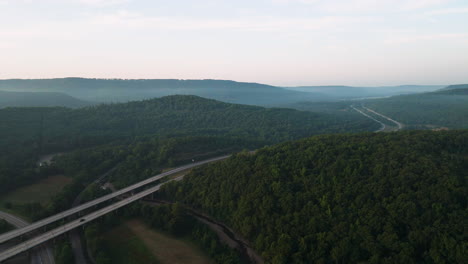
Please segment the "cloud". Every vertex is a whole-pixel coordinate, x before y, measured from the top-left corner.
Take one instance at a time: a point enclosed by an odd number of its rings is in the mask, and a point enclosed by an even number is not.
[[[451,39],[464,40],[468,39],[468,33],[442,33],[438,34],[432,34],[418,35],[396,36],[388,38],[385,42],[385,43],[390,44],[403,44],[414,43],[424,41],[424,42],[431,41],[444,40]]]
[[[436,15],[440,15],[457,14],[461,14],[468,13],[468,7],[462,7],[460,8],[450,8],[435,10],[427,12],[426,11],[425,15],[433,16]]]
[[[90,18],[91,24],[136,28],[148,28],[168,30],[224,30],[247,31],[255,31],[274,32],[281,31],[285,32],[298,31],[325,30],[340,29],[362,23],[368,23],[376,19],[371,17],[337,16],[326,16],[314,18],[297,18],[285,17],[259,16],[224,19],[194,18],[180,17],[157,17],[147,16],[137,13],[122,10],[114,13],[100,14]]]
[[[301,4],[313,6],[319,10],[334,13],[344,13],[359,12],[363,13],[374,12],[402,12],[423,9],[448,3],[452,0],[272,0],[273,2],[278,4]]]
[[[130,2],[130,0],[74,0],[74,2],[86,5],[93,6],[100,6],[98,7],[107,6],[118,5]]]

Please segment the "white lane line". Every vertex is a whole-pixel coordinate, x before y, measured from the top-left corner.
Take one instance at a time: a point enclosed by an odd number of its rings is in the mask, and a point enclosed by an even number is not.
[[[184,174],[173,179],[171,179],[166,182],[157,185],[146,190],[140,192],[120,201],[89,214],[71,222],[62,226],[56,228],[48,232],[28,240],[22,243],[8,249],[0,254],[0,262],[8,259],[18,254],[28,250],[42,243],[67,232],[75,228],[85,224],[110,212],[120,208],[131,203],[151,194],[152,193],[159,190],[161,186],[169,182],[174,181],[179,181],[183,179]],[[82,219],[86,219],[83,222]]]
[[[380,132],[384,130],[386,126],[384,123],[376,119],[360,110],[356,108],[353,105],[349,106],[358,112],[374,121],[379,123],[380,125],[381,123],[381,127],[377,130],[373,132]]]
[[[15,230],[11,231],[0,236],[0,244],[4,242],[19,236],[51,223],[69,216],[86,209],[103,202],[114,198],[124,193],[128,192],[156,181],[172,174],[188,169],[202,165],[212,162],[222,160],[231,156],[229,155],[220,157],[214,158],[186,165],[180,167],[160,174],[115,192],[110,194],[73,208],[31,224],[25,227]]]
[[[364,108],[369,111],[386,119],[394,123],[398,126],[398,129],[396,130],[401,130],[403,128],[403,124],[392,119],[386,116],[375,111],[364,106],[361,106]]]

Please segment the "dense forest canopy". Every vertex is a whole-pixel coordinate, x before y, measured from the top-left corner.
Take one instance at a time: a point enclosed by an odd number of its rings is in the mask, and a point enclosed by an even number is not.
[[[43,154],[81,149],[112,143],[123,145],[136,141],[147,140],[153,137],[224,137],[231,146],[253,148],[321,133],[333,133],[351,131],[368,131],[374,129],[375,123],[355,114],[352,119],[329,114],[319,114],[294,110],[230,104],[194,96],[170,96],[157,99],[136,102],[102,105],[76,109],[62,108],[8,108],[0,110],[0,147],[4,150],[0,154],[0,188],[10,188],[12,184],[24,184],[37,176],[35,170],[38,157]],[[223,150],[230,147],[223,143]]]
[[[319,136],[260,149],[256,154],[241,153],[225,161],[210,165],[196,170],[182,181],[164,186],[161,198],[177,201],[203,211],[226,223],[243,234],[266,259],[270,263],[465,263],[468,247],[468,238],[465,225],[468,214],[467,204],[468,130],[446,132],[416,131],[393,133]]]
[[[37,141],[39,138],[43,147],[57,145],[58,142],[71,144],[84,138],[92,138],[96,140],[148,135],[220,135],[239,136],[272,142],[278,142],[320,133],[363,131],[369,130],[374,124],[356,114],[352,120],[330,115],[305,112],[290,109],[270,108],[231,104],[193,96],[169,96],[150,100],[117,104],[109,104],[77,109],[59,108],[9,108],[0,110],[1,127],[0,132],[0,146],[9,145],[13,142]]]

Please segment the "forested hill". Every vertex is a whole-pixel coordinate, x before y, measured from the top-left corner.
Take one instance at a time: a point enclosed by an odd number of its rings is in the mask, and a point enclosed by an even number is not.
[[[180,182],[164,186],[161,194],[161,198],[178,201],[205,212],[226,223],[246,237],[269,263],[466,263],[468,240],[466,229],[467,210],[468,130],[439,132],[425,131],[414,131],[390,133],[320,136],[261,149],[255,154],[241,153],[228,160],[197,169]]]
[[[407,95],[396,96],[382,99],[365,100],[365,105],[376,111],[388,116],[405,124],[408,129],[432,129],[447,128],[451,129],[458,128],[468,128],[468,88],[456,87],[458,88],[439,90],[435,92]]]
[[[295,139],[321,133],[368,131],[374,128],[374,124],[355,114],[355,119],[343,118],[331,115],[299,111],[290,109],[270,108],[225,103],[195,96],[169,96],[162,98],[136,102],[102,105],[77,109],[59,108],[9,108],[0,110],[1,127],[0,132],[0,143],[12,144],[12,142],[41,139],[42,146],[67,144],[72,145],[89,139],[109,141],[114,139],[150,135],[180,135],[184,136],[209,135],[239,137],[272,143]]]
[[[84,100],[98,102],[125,102],[135,100],[139,100],[170,95],[195,95],[227,102],[234,103],[256,105],[277,105],[291,103],[305,100],[316,101],[329,99],[329,97],[318,93],[312,93],[288,90],[283,88],[267,85],[255,83],[238,82],[225,80],[188,80],[166,79],[144,79],[136,80],[114,79],[63,78],[61,79],[36,79],[26,80],[22,79],[0,80],[0,90],[38,92],[61,92]]]
[[[225,103],[195,96],[170,96],[162,98],[135,102],[103,105],[74,109],[58,107],[50,108],[0,108],[0,187],[8,189],[15,183],[25,183],[35,177],[36,162],[40,155],[88,148],[88,153],[92,152],[89,148],[107,144],[126,145],[137,142],[146,142],[156,139],[165,142],[169,138],[181,138],[176,142],[182,142],[180,149],[193,149],[192,153],[203,150],[214,153],[228,149],[257,148],[265,145],[309,136],[314,134],[346,132],[371,131],[376,129],[375,122],[356,114],[348,117],[299,111],[290,109],[269,108]],[[196,138],[213,138],[212,143],[206,143]],[[161,147],[160,156],[169,149]]]
[[[468,89],[468,84],[458,84],[456,85],[450,85],[444,88],[439,90],[440,91],[446,90],[459,89]]]
[[[48,107],[59,106],[76,108],[91,105],[91,103],[78,99],[62,93],[54,92],[20,92],[0,91],[0,108],[9,107]]]
[[[440,95],[444,94],[449,95],[468,95],[468,85],[466,85],[466,87],[461,86],[457,86],[453,88],[449,89],[440,90],[436,92],[434,92],[434,94],[438,94]]]

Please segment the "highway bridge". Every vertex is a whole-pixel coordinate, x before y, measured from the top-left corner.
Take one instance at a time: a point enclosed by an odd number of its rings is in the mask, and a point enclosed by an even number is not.
[[[53,253],[51,247],[47,242],[31,252],[30,259],[30,264],[54,264],[55,262]],[[30,223],[14,215],[1,211],[0,212],[0,219],[4,219],[9,223],[17,228],[25,227]],[[7,245],[2,245],[2,248],[9,246]]]
[[[8,232],[0,236],[0,243],[19,237],[29,232],[36,230],[54,222],[110,200],[125,193],[130,192],[170,175],[208,163],[227,159],[230,155],[224,156],[189,164],[163,173],[157,175],[135,184],[105,196],[96,199],[89,202],[52,216],[31,224],[22,228]],[[20,253],[31,249],[38,245],[56,237],[99,217],[120,208],[144,197],[160,189],[163,184],[159,184],[146,190],[142,191],[108,206],[61,226],[21,243],[0,253],[0,262],[4,261]],[[184,179],[183,175],[169,181]]]

